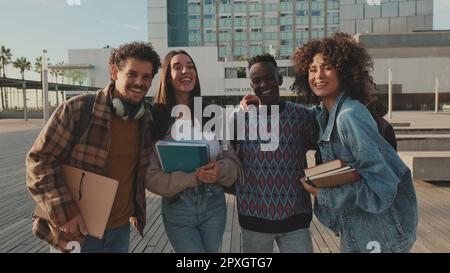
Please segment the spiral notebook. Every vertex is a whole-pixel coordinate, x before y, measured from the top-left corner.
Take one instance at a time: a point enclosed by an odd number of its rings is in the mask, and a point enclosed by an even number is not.
[[[87,230],[90,235],[95,238],[102,239],[111,211],[114,201],[119,182],[113,179],[66,165],[63,165],[63,173],[73,199],[77,202],[81,215],[86,225]],[[48,220],[49,217],[46,211],[38,205],[32,216]]]

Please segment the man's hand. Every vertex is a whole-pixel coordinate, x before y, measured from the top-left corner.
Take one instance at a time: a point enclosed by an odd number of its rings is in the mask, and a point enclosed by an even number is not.
[[[218,181],[219,177],[219,172],[220,168],[219,167],[219,163],[216,161],[214,161],[198,168],[195,173],[198,180],[208,183],[215,183]]]
[[[61,230],[66,233],[75,237],[80,235],[80,233],[84,235],[88,235],[87,229],[83,220],[80,214],[79,214],[73,218],[68,222],[64,225],[59,228]]]
[[[259,106],[261,103],[260,99],[255,95],[253,94],[246,94],[242,99],[240,102],[240,105],[243,109],[248,110],[248,105],[254,105]]]
[[[316,197],[318,192],[318,189],[312,186],[305,182],[305,178],[302,178],[301,181],[305,190],[312,194],[315,198]]]

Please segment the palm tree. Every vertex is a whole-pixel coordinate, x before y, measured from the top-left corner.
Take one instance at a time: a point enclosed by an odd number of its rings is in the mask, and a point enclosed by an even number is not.
[[[0,51],[0,60],[2,68],[2,75],[5,79],[6,75],[5,67],[11,62],[12,55],[11,50],[12,49],[6,48],[6,47],[2,45]]]
[[[20,71],[23,83],[23,94],[24,114],[24,118],[26,122],[28,120],[27,115],[26,92],[26,85],[24,73],[32,68],[31,64],[25,57],[21,57],[14,61],[13,64],[14,67],[19,69]]]
[[[42,83],[43,74],[41,73],[43,73],[42,68],[42,56],[39,57],[35,59],[34,67],[34,71],[39,74],[40,74],[40,77]],[[51,65],[51,63],[49,63],[50,58],[47,58],[47,61],[48,65]]]
[[[39,57],[35,59],[34,67],[34,71],[39,74],[40,74],[40,79],[42,83],[42,56]]]
[[[64,80],[65,72],[62,68],[61,70],[58,70],[58,74],[61,76],[62,80],[62,84],[64,84]],[[62,62],[59,62],[58,65],[61,66],[65,64],[63,60]]]
[[[6,78],[6,74],[5,67],[10,63],[12,56],[11,49],[7,48],[6,47],[2,45],[0,49],[0,65],[1,63],[0,71],[2,71],[2,74],[3,78]],[[2,86],[0,86],[0,92],[2,103],[2,109],[8,108],[8,100],[7,95],[4,91]]]
[[[43,77],[42,70],[42,56],[39,57],[35,59],[34,67],[34,71],[40,75],[40,80],[42,84]],[[43,98],[43,90],[41,90],[41,98]],[[36,99],[36,104],[38,104],[38,99]]]
[[[82,86],[84,81],[85,81],[87,76],[85,72],[83,71],[76,71],[76,77],[75,81],[78,81],[79,85]]]
[[[58,91],[57,81],[58,75],[59,75],[58,70],[52,69],[50,72],[51,75],[55,77],[55,81],[56,85],[55,84],[56,100],[56,105],[59,106],[59,102]]]
[[[34,67],[34,71],[39,74],[40,74],[40,78],[41,84],[43,80],[42,65],[42,56],[39,56],[39,57],[35,59]],[[43,99],[43,91],[41,88],[41,95]],[[47,61],[49,61],[49,58],[47,58]]]
[[[65,73],[64,69],[60,69],[58,72],[58,73],[61,77],[62,82],[60,83],[64,84],[64,79]],[[64,101],[65,99],[64,92],[65,91],[61,90],[61,95],[63,99]],[[62,62],[59,62],[58,65],[61,66],[65,64],[63,60]]]
[[[78,70],[73,70],[69,72],[67,76],[72,79],[72,82],[74,85],[78,83],[81,86],[86,78],[86,73],[82,71]]]
[[[52,69],[50,72],[51,75],[55,77],[55,82],[57,83],[58,76],[59,74],[58,70]]]

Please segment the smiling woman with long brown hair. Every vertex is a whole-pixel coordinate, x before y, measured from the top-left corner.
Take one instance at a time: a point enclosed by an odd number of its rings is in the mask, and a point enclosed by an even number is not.
[[[219,252],[221,246],[226,220],[226,205],[223,185],[230,186],[236,180],[239,167],[239,162],[231,146],[222,152],[218,140],[195,140],[191,138],[190,142],[208,143],[210,150],[210,163],[198,168],[196,172],[190,173],[178,172],[164,173],[156,155],[156,150],[152,155],[146,178],[148,190],[163,196],[162,201],[162,214],[164,226],[171,244],[176,252],[187,252],[208,253]],[[188,124],[189,134],[204,124],[203,120],[197,120],[192,113],[194,108],[194,98],[200,96],[200,83],[197,69],[193,60],[189,54],[181,49],[167,53],[162,66],[162,75],[159,89],[156,95],[153,108],[155,123],[155,141],[163,139],[178,139],[171,128],[181,123]],[[191,113],[184,113],[177,117],[171,117],[172,109],[179,105],[188,107]]]

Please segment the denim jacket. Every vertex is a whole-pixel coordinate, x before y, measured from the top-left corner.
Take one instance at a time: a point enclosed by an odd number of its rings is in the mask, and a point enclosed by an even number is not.
[[[378,132],[376,124],[366,107],[356,100],[352,99],[341,92],[329,114],[324,106],[318,106],[313,109],[320,128],[320,133],[318,142],[323,162],[339,158],[358,171],[361,177],[360,181],[335,188],[323,188],[318,191],[314,211],[320,222],[341,236],[341,252],[368,252],[372,250],[384,252],[399,252],[408,251],[415,241],[418,218],[417,201],[410,171],[398,156],[394,149],[390,146]]]

